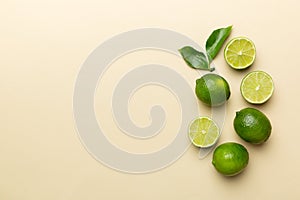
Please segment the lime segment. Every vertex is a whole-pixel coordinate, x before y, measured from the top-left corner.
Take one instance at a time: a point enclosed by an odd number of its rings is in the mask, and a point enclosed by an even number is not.
[[[207,117],[201,117],[192,121],[192,122],[189,127],[189,137],[191,141],[195,146],[204,148],[209,147],[215,144],[220,135],[218,127],[214,121]]]
[[[249,39],[245,37],[239,37],[232,39],[226,46],[224,52],[224,56],[226,61],[232,68],[237,69],[244,69],[252,65],[255,59],[256,53],[255,46],[253,42]]]
[[[255,104],[260,104],[264,103],[271,98],[272,95],[274,90],[274,84],[271,76],[265,72],[261,71],[253,71],[255,72],[251,72],[244,77],[241,83],[240,89],[243,97],[244,97],[244,99],[250,103]]]

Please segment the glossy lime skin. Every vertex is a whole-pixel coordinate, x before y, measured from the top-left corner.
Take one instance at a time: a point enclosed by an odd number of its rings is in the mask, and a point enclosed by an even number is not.
[[[200,101],[209,106],[219,106],[223,104],[229,99],[230,95],[231,94],[229,85],[227,81],[222,77],[216,74],[213,74],[209,73],[196,80],[196,84],[195,91],[196,95]]]
[[[258,110],[253,108],[245,108],[238,112],[236,112],[236,115],[234,121],[234,128],[237,134],[244,140],[250,143],[256,144],[260,144],[265,142],[266,141],[267,141],[271,134],[272,128],[271,122],[270,121],[265,114]]]
[[[249,154],[247,150],[243,145],[233,142],[228,142],[220,145],[214,150],[212,163],[216,170],[222,174],[226,176],[233,176],[238,174],[244,170],[248,164],[249,160]]]

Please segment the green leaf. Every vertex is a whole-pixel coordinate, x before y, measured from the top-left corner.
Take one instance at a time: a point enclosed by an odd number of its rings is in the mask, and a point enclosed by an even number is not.
[[[213,71],[214,69],[215,68],[210,68],[206,57],[205,54],[196,50],[192,47],[188,46],[182,47],[184,48],[179,49],[179,51],[181,54],[183,58],[188,65],[189,66],[196,69],[206,70]]]
[[[210,61],[214,59],[220,50],[228,36],[229,36],[231,32],[232,26],[229,26],[225,28],[219,28],[221,29],[214,30],[207,40],[206,43],[206,50],[209,60]]]

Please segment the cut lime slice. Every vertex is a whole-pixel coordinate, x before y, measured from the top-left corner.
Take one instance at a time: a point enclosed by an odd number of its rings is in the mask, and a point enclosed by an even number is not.
[[[201,117],[192,121],[192,122],[189,127],[189,137],[191,141],[195,146],[205,148],[209,147],[215,144],[218,139],[220,135],[218,127],[214,121],[207,117]]]
[[[268,100],[269,100],[272,95],[274,90],[274,86],[273,81],[271,76],[265,72],[261,71],[255,71],[248,73],[243,79],[240,87],[241,93],[245,100],[253,104],[260,104],[264,103]]]
[[[255,59],[256,53],[256,51],[254,43],[249,39],[245,37],[239,37],[232,39],[226,46],[224,52],[224,56],[226,61],[232,68],[237,69],[244,69],[252,65]]]

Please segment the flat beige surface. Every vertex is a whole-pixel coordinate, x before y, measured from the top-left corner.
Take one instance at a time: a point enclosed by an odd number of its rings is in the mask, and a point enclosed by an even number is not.
[[[60,200],[133,199],[150,200],[154,199],[191,200],[206,199],[251,200],[300,199],[300,172],[299,140],[300,141],[298,112],[300,111],[299,84],[300,5],[297,0],[275,1],[240,1],[236,0],[218,1],[187,0],[183,1],[159,0],[146,1],[132,0],[123,1],[63,0],[42,1],[38,0],[15,0],[0,2],[0,89],[1,93],[0,140],[0,200]],[[262,146],[254,146],[244,143],[234,132],[232,125],[235,111],[249,105],[243,100],[239,93],[239,82],[247,71],[237,72],[227,67],[221,53],[214,61],[220,73],[231,83],[232,95],[227,106],[227,115],[220,143],[226,141],[236,141],[246,145],[249,151],[251,160],[245,172],[235,178],[226,178],[217,173],[211,165],[211,154],[204,160],[198,160],[198,150],[192,147],[173,165],[154,173],[138,175],[132,175],[118,172],[104,166],[91,157],[83,147],[76,133],[72,110],[72,98],[74,85],[80,66],[94,48],[111,36],[129,30],[145,27],[153,27],[170,29],[188,36],[203,46],[207,37],[212,30],[230,24],[235,25],[231,37],[245,35],[252,39],[257,47],[257,60],[250,70],[265,70],[273,76],[276,88],[274,96],[267,104],[258,107],[269,116],[273,125],[273,131],[270,140]],[[133,120],[142,125],[150,123],[144,113],[149,111],[147,106],[157,102],[157,98],[146,101],[146,107],[141,106],[150,90],[157,91],[167,109],[171,109],[164,134],[149,141],[134,141],[130,142],[130,138],[115,133],[117,129],[107,114],[101,112],[107,102],[95,106],[98,118],[106,118],[105,128],[112,133],[109,137],[115,143],[129,151],[149,152],[161,147],[172,137],[171,133],[179,121],[176,117],[179,109],[171,94],[159,88],[145,88],[134,96],[137,103],[130,106]],[[103,88],[107,88],[107,98],[111,92],[108,86],[132,65],[152,61],[184,66],[181,60],[172,61],[167,55],[157,52],[143,53],[144,57],[137,52],[118,63],[123,66],[121,71],[116,70],[118,61],[111,68],[111,74],[107,73],[103,81]],[[95,99],[100,98],[97,92]]]

